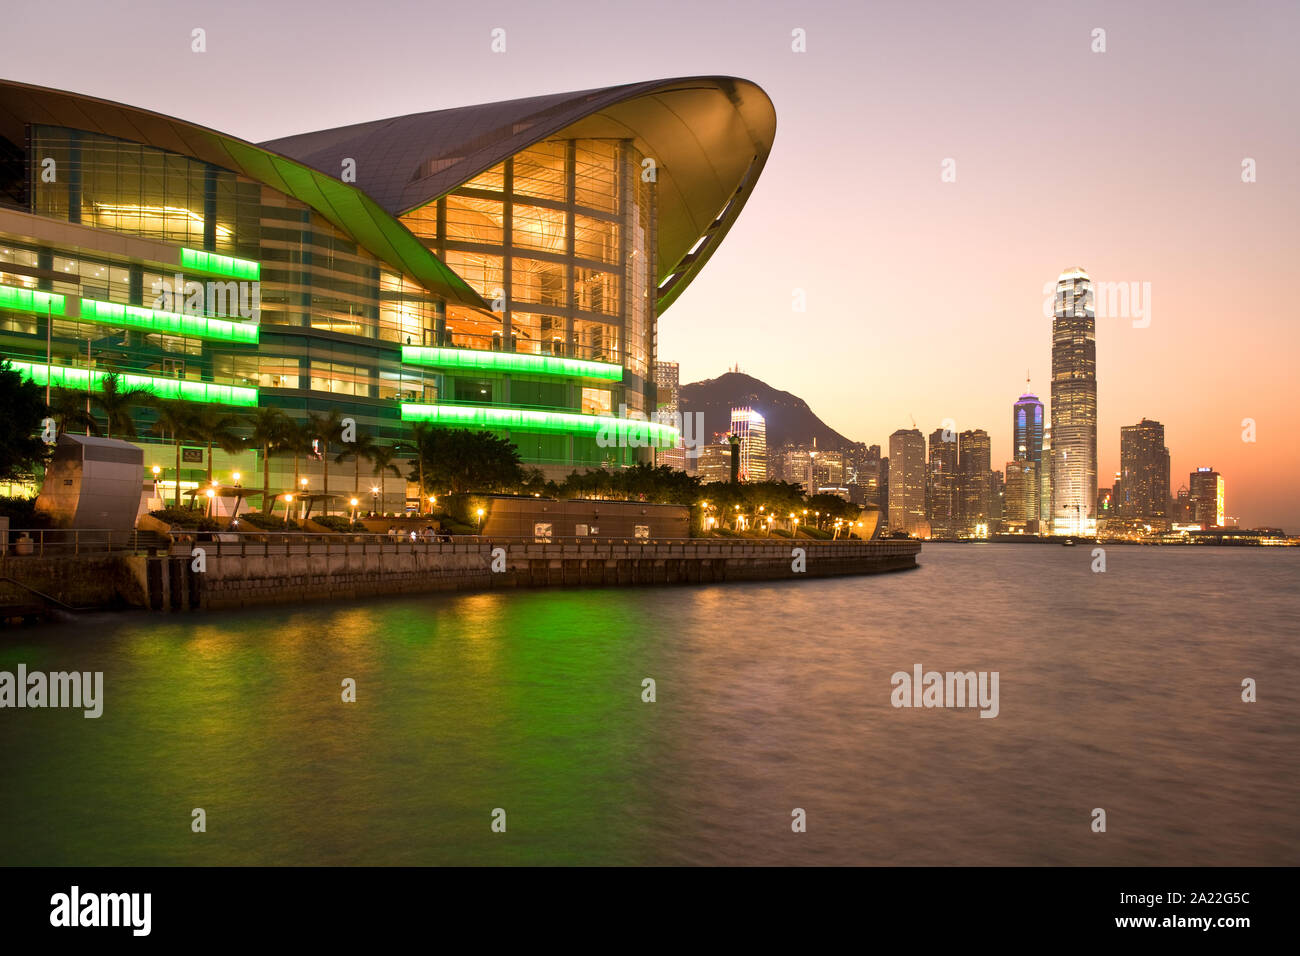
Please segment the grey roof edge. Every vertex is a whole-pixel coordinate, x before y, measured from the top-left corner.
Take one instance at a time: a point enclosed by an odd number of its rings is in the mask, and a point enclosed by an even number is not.
[[[224,133],[165,114],[85,94],[38,86],[0,78],[0,133],[21,142],[15,128],[31,123],[70,127],[136,142],[189,156],[235,172],[284,192],[309,206],[375,256],[401,272],[413,276],[427,288],[455,302],[487,311],[488,304],[399,221],[359,188],[318,171],[292,157]],[[262,158],[261,169],[253,169],[241,156]],[[297,186],[283,176],[287,169],[296,174]],[[329,201],[331,197],[349,200],[341,206]],[[359,209],[363,215],[353,216],[348,207]]]
[[[323,172],[339,170],[345,157],[356,162],[358,185],[391,214],[399,216],[435,200],[520,151],[565,130],[591,124],[598,117],[641,141],[647,155],[666,154],[660,185],[658,308],[661,313],[680,295],[716,249],[746,203],[773,147],[776,125],[775,110],[768,95],[753,82],[732,76],[687,76],[404,115],[279,138],[263,144]],[[431,171],[423,177],[415,175],[427,165]]]

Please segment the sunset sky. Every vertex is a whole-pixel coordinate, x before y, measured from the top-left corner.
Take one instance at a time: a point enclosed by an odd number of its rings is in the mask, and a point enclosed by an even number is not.
[[[719,73],[752,79],[771,95],[779,119],[775,148],[750,204],[697,281],[660,320],[660,357],[681,362],[683,382],[716,376],[733,366],[804,398],[829,425],[857,440],[882,444],[912,417],[926,434],[947,418],[992,434],[994,468],[1009,459],[1011,404],[1026,386],[1049,398],[1050,322],[1042,316],[1043,286],[1066,267],[1082,266],[1098,281],[1150,283],[1150,327],[1117,317],[1097,320],[1101,485],[1118,467],[1119,427],[1149,416],[1166,424],[1175,490],[1199,464],[1225,474],[1228,512],[1247,526],[1270,524],[1300,532],[1300,443],[1295,440],[1300,232],[1300,5],[1293,3],[978,3],[524,2],[115,3],[69,0],[57,6],[9,5],[0,37],[0,76],[150,108],[253,140],[419,111],[672,76]],[[190,53],[192,28],[207,29],[208,53]],[[507,29],[507,53],[488,49],[493,27]],[[807,31],[807,53],[790,51],[794,28]],[[1242,419],[1256,421],[1258,442],[1242,442]],[[956,183],[941,182],[941,162],[955,159]],[[1257,183],[1241,182],[1245,158],[1256,160]],[[807,314],[792,311],[793,290],[806,290]],[[1106,53],[1091,52],[1095,28],[1106,30]]]

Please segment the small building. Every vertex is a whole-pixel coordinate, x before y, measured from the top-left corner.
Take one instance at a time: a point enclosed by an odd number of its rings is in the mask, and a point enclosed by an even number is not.
[[[49,515],[56,527],[75,529],[92,529],[130,531],[135,527],[143,485],[143,450],[132,443],[115,439],[64,434],[59,437],[35,505],[36,510]]]
[[[690,536],[688,507],[684,505],[601,499],[577,499],[561,500],[549,498],[501,496],[488,496],[483,499],[485,512],[482,534],[489,537],[522,537],[543,540],[572,537],[622,538],[632,539],[685,538]]]

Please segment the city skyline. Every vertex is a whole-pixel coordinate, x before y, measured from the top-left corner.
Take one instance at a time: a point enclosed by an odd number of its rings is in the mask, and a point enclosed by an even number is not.
[[[1295,390],[1288,360],[1300,343],[1285,276],[1298,250],[1300,131],[1294,121],[1300,69],[1289,47],[1300,17],[1293,4],[1260,3],[1243,13],[1174,4],[1097,4],[1083,12],[1010,2],[994,10],[895,3],[859,10],[817,2],[796,9],[760,2],[745,16],[668,0],[657,15],[574,4],[572,17],[518,5],[436,11],[412,2],[376,5],[377,15],[339,34],[332,25],[351,9],[326,1],[315,18],[235,0],[218,16],[199,4],[145,4],[138,19],[86,2],[67,7],[82,28],[64,38],[66,55],[55,59],[25,40],[42,29],[40,7],[9,10],[3,47],[6,78],[84,92],[194,120],[254,141],[375,118],[371,73],[384,79],[386,116],[645,79],[645,64],[585,41],[584,10],[654,46],[656,75],[727,74],[751,78],[772,96],[780,121],[774,150],[754,195],[720,250],[660,324],[659,357],[680,362],[683,383],[709,378],[733,364],[806,398],[832,427],[856,440],[879,444],[910,420],[988,429],[996,463],[1011,459],[1005,408],[1030,371],[1030,390],[1049,401],[1044,288],[1067,264],[1082,263],[1096,282],[1151,283],[1150,324],[1098,315],[1099,484],[1119,469],[1119,429],[1144,417],[1164,422],[1174,476],[1210,462],[1227,477],[1230,507],[1245,525],[1300,526],[1300,502],[1290,489],[1300,450],[1285,437]],[[350,66],[329,83],[270,100],[256,93],[285,75],[307,75],[322,56]],[[440,71],[475,82],[428,83],[418,37],[431,29],[455,40],[440,52]],[[154,69],[104,71],[105,47],[147,55]],[[499,25],[508,31],[510,52],[492,58],[488,34]],[[197,25],[209,28],[208,53],[191,54],[188,34]],[[790,50],[794,28],[806,30],[807,53]],[[1107,50],[1094,54],[1092,31],[1106,29]],[[1257,163],[1257,182],[1241,181],[1246,157]],[[1241,441],[1246,417],[1257,423],[1257,442]],[[806,293],[806,313],[791,312],[795,288]],[[547,75],[538,78],[535,55],[551,54]],[[955,159],[955,182],[941,180],[945,159]],[[852,84],[842,81],[845,62],[859,70]],[[411,27],[394,44],[391,23]]]

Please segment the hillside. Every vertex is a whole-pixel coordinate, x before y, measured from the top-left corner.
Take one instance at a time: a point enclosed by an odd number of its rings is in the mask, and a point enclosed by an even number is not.
[[[703,411],[705,427],[704,439],[711,442],[715,433],[725,433],[729,428],[731,407],[748,405],[758,410],[766,419],[768,448],[775,448],[787,443],[816,441],[820,448],[835,450],[852,445],[852,441],[825,424],[811,409],[805,401],[792,393],[782,391],[744,373],[728,372],[716,378],[682,385],[680,389],[681,410],[685,415]]]

